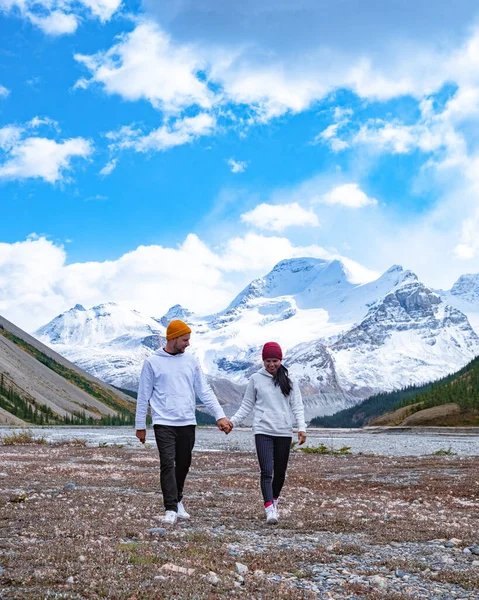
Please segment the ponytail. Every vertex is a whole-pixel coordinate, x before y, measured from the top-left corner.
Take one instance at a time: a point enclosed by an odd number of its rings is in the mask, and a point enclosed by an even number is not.
[[[275,386],[279,386],[284,396],[287,397],[290,395],[292,388],[292,382],[288,374],[288,369],[281,364],[273,377],[273,381]]]

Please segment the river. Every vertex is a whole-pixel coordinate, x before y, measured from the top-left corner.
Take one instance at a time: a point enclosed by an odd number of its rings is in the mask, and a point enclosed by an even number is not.
[[[308,430],[308,439],[306,445],[315,447],[324,444],[335,451],[347,445],[353,454],[362,453],[389,456],[424,456],[440,450],[449,450],[455,454],[463,456],[479,456],[479,431],[445,428],[440,430],[436,429],[406,430],[394,430],[312,429]],[[35,437],[42,437],[49,442],[65,441],[75,439],[85,440],[88,446],[97,446],[101,444],[113,445],[117,444],[140,449],[141,446],[132,427],[89,427],[85,426],[45,427],[32,426],[29,429]],[[253,435],[250,429],[244,428],[237,429],[227,436],[215,428],[205,427],[197,427],[195,451],[254,451]],[[20,429],[0,426],[0,437]],[[154,434],[150,428],[147,433],[147,444],[154,444]]]

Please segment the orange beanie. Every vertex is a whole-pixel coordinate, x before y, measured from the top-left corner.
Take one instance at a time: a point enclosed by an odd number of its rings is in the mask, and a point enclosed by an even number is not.
[[[191,333],[191,328],[187,324],[180,320],[174,320],[169,323],[166,332],[166,338],[168,341],[182,336]]]

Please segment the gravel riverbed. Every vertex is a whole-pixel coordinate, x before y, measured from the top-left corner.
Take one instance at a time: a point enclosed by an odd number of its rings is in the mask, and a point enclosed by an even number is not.
[[[460,456],[479,456],[479,428],[467,428],[463,430],[455,428],[425,428],[405,431],[395,428],[373,429],[319,429],[309,428],[306,446],[316,447],[322,443],[335,451],[343,446],[349,446],[354,454],[373,454],[385,456],[419,456],[431,454],[439,450],[448,450]],[[29,427],[29,431],[36,437],[44,437],[45,441],[56,442],[78,439],[91,446],[102,444],[139,447],[132,427],[78,427]],[[254,444],[251,429],[243,428],[235,429],[230,435],[226,436],[213,427],[198,427],[196,435],[195,451],[254,451]],[[16,430],[9,427],[0,427],[0,438]],[[150,428],[147,435],[149,443],[154,444],[154,434]]]
[[[413,598],[479,600],[479,462],[476,456],[377,456],[355,453],[343,456],[292,453],[277,526],[266,527],[259,490],[257,461],[253,452],[198,447],[185,491],[185,503],[193,518],[168,529],[162,528],[158,456],[154,447],[97,445],[106,441],[104,435],[95,446],[82,447],[79,442],[0,447],[0,598],[24,599],[53,598],[90,599],[218,598],[223,597],[261,598],[409,599]],[[350,444],[339,435],[337,447]],[[211,429],[207,435],[224,439]],[[317,438],[328,446],[328,437]]]

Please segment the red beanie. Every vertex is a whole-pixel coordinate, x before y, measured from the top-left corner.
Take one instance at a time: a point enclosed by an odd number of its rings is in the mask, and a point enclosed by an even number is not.
[[[265,360],[269,358],[282,360],[282,356],[283,357],[281,348],[279,344],[275,342],[267,342],[263,348],[262,355],[262,359]]]

